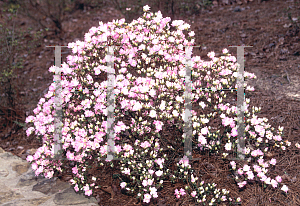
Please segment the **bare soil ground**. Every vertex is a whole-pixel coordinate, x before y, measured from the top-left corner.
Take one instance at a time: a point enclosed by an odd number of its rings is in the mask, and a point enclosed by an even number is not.
[[[231,54],[236,56],[236,48],[229,45],[249,45],[254,46],[245,48],[245,71],[253,73],[257,76],[257,80],[252,80],[247,83],[255,88],[254,92],[246,93],[246,97],[251,99],[250,106],[259,106],[263,109],[258,116],[268,118],[272,127],[284,126],[284,138],[291,142],[292,146],[285,151],[281,152],[274,151],[274,157],[278,160],[275,169],[270,169],[269,174],[284,176],[283,181],[290,189],[287,195],[283,194],[281,190],[264,189],[260,182],[247,185],[245,189],[240,189],[231,178],[228,165],[225,165],[215,157],[203,157],[203,161],[193,163],[194,170],[201,174],[205,182],[216,183],[218,188],[226,188],[233,197],[241,197],[243,205],[300,205],[299,195],[300,191],[299,164],[299,151],[294,145],[299,141],[300,117],[300,35],[299,30],[300,1],[283,1],[279,0],[255,1],[239,4],[233,1],[227,5],[219,1],[215,6],[192,13],[181,13],[177,11],[173,13],[169,10],[162,10],[163,17],[170,16],[172,20],[181,19],[189,23],[195,34],[196,44],[202,47],[193,49],[193,55],[200,55],[202,59],[209,60],[206,54],[210,51],[215,51],[218,57],[221,53],[223,48],[227,48]],[[66,45],[77,40],[84,40],[84,35],[91,27],[99,25],[99,21],[107,22],[126,17],[110,2],[106,2],[101,8],[86,7],[68,12],[64,12],[64,20],[62,24],[64,32],[59,34],[54,30],[54,26],[49,20],[45,19],[46,25],[53,29],[43,33],[43,37],[39,47],[29,54],[26,48],[15,55],[16,58],[25,57],[24,67],[16,71],[17,78],[13,79],[19,94],[17,108],[19,108],[14,117],[20,122],[25,122],[25,116],[32,115],[40,98],[46,93],[47,89],[54,79],[48,70],[54,63],[54,49],[44,46],[51,45]],[[28,156],[25,152],[29,149],[36,149],[43,144],[33,136],[27,137],[25,131],[14,122],[1,129],[0,147],[24,159]],[[102,171],[93,171],[98,177],[102,177],[100,184],[114,190],[98,190],[93,195],[99,199],[99,205],[141,205],[135,198],[119,193],[119,182],[113,179],[114,169],[102,167]],[[184,187],[183,182],[172,185],[168,182],[164,182],[164,189],[159,192],[159,198],[157,202],[149,205],[195,205],[184,198],[177,201],[174,195],[174,189]],[[36,23],[25,15],[20,15],[15,19],[20,31],[32,26],[34,32],[39,29]],[[14,112],[3,109],[0,121],[9,121],[8,115]],[[73,176],[69,170],[58,176],[66,182]],[[67,49],[62,49],[62,62],[66,61],[66,56],[72,53]],[[155,12],[159,10],[159,6],[153,7],[150,11]],[[292,18],[299,18],[294,23],[288,16],[288,12]],[[132,14],[131,18],[138,18],[139,14]],[[9,17],[4,15],[2,21]],[[0,7],[5,4],[1,0]],[[116,193],[113,198],[112,191]],[[132,6],[136,5],[132,1]],[[31,12],[35,12],[32,8]]]

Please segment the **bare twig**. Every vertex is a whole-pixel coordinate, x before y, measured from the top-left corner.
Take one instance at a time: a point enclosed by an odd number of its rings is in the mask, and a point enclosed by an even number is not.
[[[9,46],[8,46],[8,41],[7,38],[5,38],[6,39],[6,43],[7,43],[7,48],[10,54]],[[5,31],[4,31],[5,32]],[[4,34],[5,34],[5,33]]]
[[[289,75],[288,74],[286,70],[285,71],[287,75],[287,79],[289,82],[290,83]]]

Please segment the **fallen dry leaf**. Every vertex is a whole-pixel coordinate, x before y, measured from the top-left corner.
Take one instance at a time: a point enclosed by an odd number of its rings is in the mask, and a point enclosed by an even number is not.
[[[24,148],[18,155],[21,155],[25,150]]]
[[[112,184],[112,188],[114,193],[117,195],[121,193],[120,189],[119,191],[116,185],[114,184]]]
[[[111,186],[107,186],[109,187],[105,186],[100,188],[102,189],[102,190],[110,194],[111,194],[111,199],[113,199],[115,195],[115,193],[112,188]]]
[[[285,180],[291,181],[290,177],[286,174],[285,173],[282,177],[282,179],[287,179]]]
[[[269,158],[271,158],[275,156],[275,154],[270,152],[267,152],[265,155]]]

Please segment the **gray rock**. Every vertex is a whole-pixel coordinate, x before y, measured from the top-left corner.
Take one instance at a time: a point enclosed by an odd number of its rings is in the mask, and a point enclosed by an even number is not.
[[[98,202],[94,197],[90,197],[84,198],[84,194],[82,193],[76,193],[74,189],[70,187],[70,188],[61,193],[56,194],[54,199],[53,200],[54,203],[58,205],[74,205],[81,204],[94,203],[98,203]]]
[[[70,187],[70,184],[65,182],[63,182],[58,179],[50,178],[52,179],[45,179],[39,182],[35,185],[34,185],[32,190],[34,191],[38,191],[46,195],[49,195],[54,194],[58,192],[62,191]]]
[[[42,197],[40,198],[28,199],[24,199],[17,202],[8,203],[1,206],[38,206],[43,203],[47,201],[47,200],[51,198],[52,197]]]
[[[0,204],[6,203],[11,201],[12,200],[20,198],[24,198],[24,196],[19,193],[17,193],[13,191],[8,189],[8,190],[3,192],[2,190],[0,193]]]
[[[17,187],[23,187],[33,185],[45,179],[42,175],[36,176],[35,177],[35,172],[30,168],[28,172],[27,173],[22,175],[19,180],[16,186]]]

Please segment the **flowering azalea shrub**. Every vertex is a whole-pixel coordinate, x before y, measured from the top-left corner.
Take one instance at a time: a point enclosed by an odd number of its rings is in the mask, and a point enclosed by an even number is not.
[[[185,53],[182,46],[193,45],[194,32],[188,30],[189,25],[180,20],[174,21],[169,26],[170,18],[162,18],[161,12],[149,13],[149,6],[144,6],[144,16],[127,25],[123,19],[105,24],[101,22],[98,28],[94,27],[86,34],[84,42],[69,43],[69,48],[73,49],[74,55],[68,56],[68,63],[62,64],[62,87],[67,89],[62,92],[64,112],[62,135],[64,154],[69,161],[76,164],[72,169],[75,177],[69,181],[74,185],[75,192],[81,190],[90,197],[94,188],[100,187],[94,183],[88,184],[87,174],[88,160],[95,159],[101,162],[99,168],[105,164],[115,167],[110,160],[104,160],[108,155],[108,140],[106,132],[108,126],[107,115],[109,106],[106,100],[108,69],[106,65],[108,48],[103,45],[122,45],[115,49],[114,57],[116,78],[115,92],[115,157],[121,159],[118,163],[120,167],[120,186],[124,193],[136,195],[143,203],[148,203],[153,199],[158,198],[158,191],[162,189],[164,180],[179,181],[186,183],[186,187],[174,189],[175,198],[179,198],[189,195],[195,202],[211,204],[225,202],[232,204],[240,203],[240,198],[230,197],[227,189],[216,189],[216,183],[206,183],[194,174],[188,159],[185,155],[177,164],[177,168],[174,172],[168,168],[166,162],[176,155],[174,148],[183,147],[185,140],[183,129],[185,112],[184,105]],[[237,107],[226,103],[227,97],[224,91],[215,92],[223,88],[232,88],[237,76],[237,67],[236,58],[223,49],[223,56],[217,59],[212,51],[208,55],[212,60],[208,62],[203,61],[197,56],[192,58],[192,87],[197,92],[192,94],[192,103],[200,105],[200,111],[191,110],[192,114],[193,138],[202,153],[206,152],[219,154],[224,159],[235,156],[237,130],[236,119]],[[235,179],[239,187],[245,187],[248,181],[262,181],[275,188],[280,186],[281,177],[268,177],[266,168],[277,163],[275,159],[268,161],[264,159],[264,155],[271,146],[285,150],[291,143],[282,141],[282,127],[277,131],[268,124],[266,118],[258,118],[253,114],[260,110],[254,107],[251,116],[248,108],[250,100],[246,98],[245,114],[246,118],[245,139],[249,146],[245,146],[245,156],[252,161],[238,169],[235,161],[230,162],[231,170],[235,172]],[[28,136],[33,132],[42,138],[44,145],[32,156],[26,157],[37,175],[42,174],[47,178],[52,178],[55,171],[60,172],[64,170],[64,166],[60,160],[48,160],[54,157],[53,143],[55,106],[54,101],[54,82],[45,97],[40,100],[33,116],[27,117],[26,122],[34,125],[27,129]],[[162,129],[168,125],[173,126],[178,135],[175,142],[168,141]],[[216,132],[209,125],[212,119],[221,119],[221,124]],[[256,78],[253,74],[245,72],[244,78]],[[280,188],[286,192],[288,186],[284,185]],[[52,66],[49,70],[55,72],[56,67]],[[250,86],[245,90],[254,91]],[[92,177],[92,181],[96,181],[97,177]],[[184,32],[188,32],[187,40]]]

